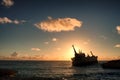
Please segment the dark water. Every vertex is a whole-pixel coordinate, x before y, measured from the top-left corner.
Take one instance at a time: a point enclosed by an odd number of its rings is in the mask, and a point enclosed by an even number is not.
[[[17,77],[28,78],[33,77],[40,78],[38,77],[43,78],[49,78],[50,80],[52,79],[71,80],[120,80],[120,70],[110,69],[103,69],[100,65],[100,64],[84,67],[72,67],[71,62],[69,61],[0,61],[0,68],[6,68],[13,69],[18,71]]]

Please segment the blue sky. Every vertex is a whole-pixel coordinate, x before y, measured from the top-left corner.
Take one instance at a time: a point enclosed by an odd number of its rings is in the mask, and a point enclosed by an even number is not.
[[[120,4],[119,6],[120,2],[119,0],[28,0],[0,0],[0,55],[2,59],[7,58],[24,59],[22,58],[30,59],[51,60],[68,60],[73,56],[72,49],[71,45],[73,44],[81,49],[88,54],[91,49],[93,51],[95,55],[99,56],[99,59],[109,59],[118,58],[120,55]],[[12,52],[17,52],[16,55],[12,56],[14,53]],[[61,23],[61,22],[65,24],[61,24]]]

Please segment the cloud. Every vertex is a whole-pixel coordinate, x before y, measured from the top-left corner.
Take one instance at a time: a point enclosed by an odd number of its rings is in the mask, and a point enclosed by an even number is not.
[[[117,44],[113,47],[120,48],[120,44]]]
[[[62,48],[57,48],[58,51],[62,50],[60,49]]]
[[[11,55],[11,57],[17,57],[18,55],[18,53],[17,52],[13,52]]]
[[[90,43],[90,39],[86,40],[84,40],[83,43],[84,45],[88,45]]]
[[[2,17],[4,18],[0,18],[0,23],[3,24],[8,23],[12,23],[12,20],[6,17]]]
[[[2,17],[4,18],[0,18],[0,24],[6,24],[11,23],[16,24],[25,23],[27,21],[23,20],[12,20],[6,17]]]
[[[31,48],[32,51],[40,51],[42,49],[38,48]]]
[[[49,42],[44,42],[44,44],[49,44]]]
[[[105,40],[107,39],[107,37],[103,35],[102,35],[99,37]]]
[[[52,42],[53,40],[54,42],[58,40],[57,38],[52,38]]]
[[[21,23],[17,20],[14,20],[13,22],[14,24],[18,24]]]
[[[82,43],[85,45],[89,44],[88,43],[87,41]]]
[[[119,35],[120,33],[120,26],[117,26],[116,29],[118,33]]]
[[[1,4],[7,7],[10,7],[14,5],[14,1],[12,0],[2,0],[2,3]]]
[[[74,31],[75,30],[75,26],[76,27],[80,28],[82,24],[83,23],[75,18],[62,18],[52,19],[52,17],[48,17],[48,20],[43,21],[35,24],[36,27],[42,30],[50,32],[55,32],[68,31]]]

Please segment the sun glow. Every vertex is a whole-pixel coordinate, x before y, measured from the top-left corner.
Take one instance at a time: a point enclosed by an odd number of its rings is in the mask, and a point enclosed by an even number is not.
[[[74,58],[74,51],[72,47],[71,46],[68,50],[66,55],[65,55],[68,60],[70,60],[73,56]],[[77,47],[75,47],[75,48],[78,53],[79,48]]]
[[[71,58],[74,57],[74,52],[72,48],[72,46],[69,50],[69,54],[67,55]]]
[[[67,41],[66,40],[67,43],[62,44],[61,47],[64,47],[61,52],[63,57],[67,60],[71,60],[72,57],[74,57],[74,51],[72,45],[74,45],[77,52],[78,52],[80,51],[78,50],[83,48],[81,43],[81,45],[78,44],[83,42],[77,41],[80,39],[72,38],[71,38],[69,42]],[[75,39],[75,40],[74,41],[74,39]],[[65,41],[64,40],[64,42],[65,42]]]

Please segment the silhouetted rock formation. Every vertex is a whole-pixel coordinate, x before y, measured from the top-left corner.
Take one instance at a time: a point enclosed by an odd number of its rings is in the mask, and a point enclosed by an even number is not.
[[[85,55],[86,54],[81,51],[80,50],[78,54],[74,47],[74,45],[72,45],[75,55],[72,59],[72,65],[75,66],[84,66],[98,63],[97,56],[93,55],[92,51],[90,51],[90,52],[92,56],[88,56],[90,55],[85,56]]]
[[[102,64],[103,69],[104,68],[115,69],[120,69],[120,59],[118,60],[112,60]]]
[[[9,69],[0,69],[0,77],[12,77],[16,75],[17,71]]]

